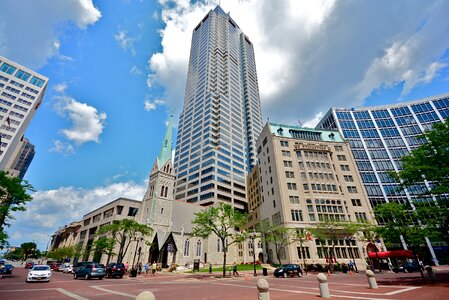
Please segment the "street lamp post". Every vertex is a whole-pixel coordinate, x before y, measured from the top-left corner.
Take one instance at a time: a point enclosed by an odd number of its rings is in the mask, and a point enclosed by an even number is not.
[[[255,259],[255,241],[256,233],[254,228],[253,227],[253,231],[251,235],[253,250],[253,264],[254,276],[257,276],[256,270]]]

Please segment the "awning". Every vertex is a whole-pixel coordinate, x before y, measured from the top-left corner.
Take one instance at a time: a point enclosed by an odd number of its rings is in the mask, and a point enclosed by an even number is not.
[[[376,256],[376,252],[368,252],[368,257],[371,258],[414,258],[412,251],[408,250],[391,250],[393,251],[389,251],[377,252],[377,254]]]

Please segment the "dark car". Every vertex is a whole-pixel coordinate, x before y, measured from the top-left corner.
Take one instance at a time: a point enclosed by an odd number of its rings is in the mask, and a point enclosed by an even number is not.
[[[14,269],[13,265],[9,264],[5,264],[4,267],[4,274],[12,274],[13,269]]]
[[[105,267],[103,264],[93,263],[89,263],[80,268],[76,271],[74,275],[74,279],[82,278],[86,279],[97,278],[101,280],[102,278],[106,276],[106,272]]]
[[[77,270],[84,266],[88,264],[90,264],[93,262],[77,262],[76,264],[75,262],[72,268],[72,273],[75,274]]]
[[[303,273],[301,267],[297,264],[285,264],[287,265],[282,265],[282,266],[276,269],[275,268],[274,275],[276,277],[285,277],[283,278],[291,277],[295,276],[302,277]]]
[[[125,272],[125,265],[122,263],[109,263],[106,268],[106,277],[117,277],[122,278]]]
[[[415,262],[408,262],[402,265],[395,267],[393,267],[393,272],[397,273],[402,272],[418,272],[422,269],[421,265],[414,261]]]

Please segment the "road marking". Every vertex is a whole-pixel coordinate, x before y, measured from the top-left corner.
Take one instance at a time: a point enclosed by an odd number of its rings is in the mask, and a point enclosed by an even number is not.
[[[331,294],[331,297],[348,298],[354,299],[373,300],[390,300],[392,299],[380,298],[373,298],[363,297],[359,297],[344,295],[339,295]],[[294,290],[291,290],[275,288],[270,288],[270,290],[273,290],[285,292],[300,294],[304,294],[317,295],[318,297],[317,293]],[[220,283],[210,283],[212,284],[229,286],[233,286],[245,288],[250,288],[255,289],[255,287],[251,286],[246,286],[234,284]]]
[[[90,286],[90,287],[106,292],[111,294],[115,294],[135,299],[136,297],[136,295],[129,294],[116,291],[109,290],[101,287],[99,286]]]
[[[382,293],[363,292],[349,291],[336,289],[332,289],[330,290],[343,293],[354,294],[375,295],[378,295],[389,296],[397,294],[402,293],[421,288],[422,287],[411,287],[397,286],[395,287],[400,287],[400,289],[395,291]],[[301,286],[295,286],[295,287],[303,289],[307,289],[318,290],[318,288],[309,287]],[[273,285],[287,287],[291,287],[293,286],[283,284],[285,285],[274,283],[273,283],[269,286]],[[393,287],[391,286],[380,286],[378,287],[386,288]],[[360,286],[366,287],[366,285],[362,285]]]
[[[409,288],[404,288],[401,290],[394,291],[386,293],[384,294],[387,295],[393,295],[398,294],[404,292],[421,288],[422,287],[407,287]]]
[[[73,293],[66,290],[62,288],[56,288],[57,291],[65,295],[74,299],[81,300],[88,300],[88,299]]]

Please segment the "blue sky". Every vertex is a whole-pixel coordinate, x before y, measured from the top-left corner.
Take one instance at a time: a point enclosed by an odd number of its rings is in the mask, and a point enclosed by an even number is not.
[[[50,236],[59,226],[81,219],[85,213],[121,196],[140,200],[146,188],[146,179],[161,144],[169,108],[175,106],[175,121],[182,108],[192,30],[207,12],[216,5],[216,1],[156,0],[54,0],[16,1],[0,0],[0,54],[33,69],[50,78],[44,101],[25,134],[36,147],[36,155],[25,177],[37,190],[27,212],[18,214],[8,230],[13,245],[35,240],[43,250],[46,246]],[[300,121],[311,127],[331,106],[350,107],[395,103],[449,92],[449,25],[446,14],[449,9],[448,1],[414,1],[413,6],[407,1],[313,1],[221,0],[222,5],[254,43],[264,120],[296,124]]]

